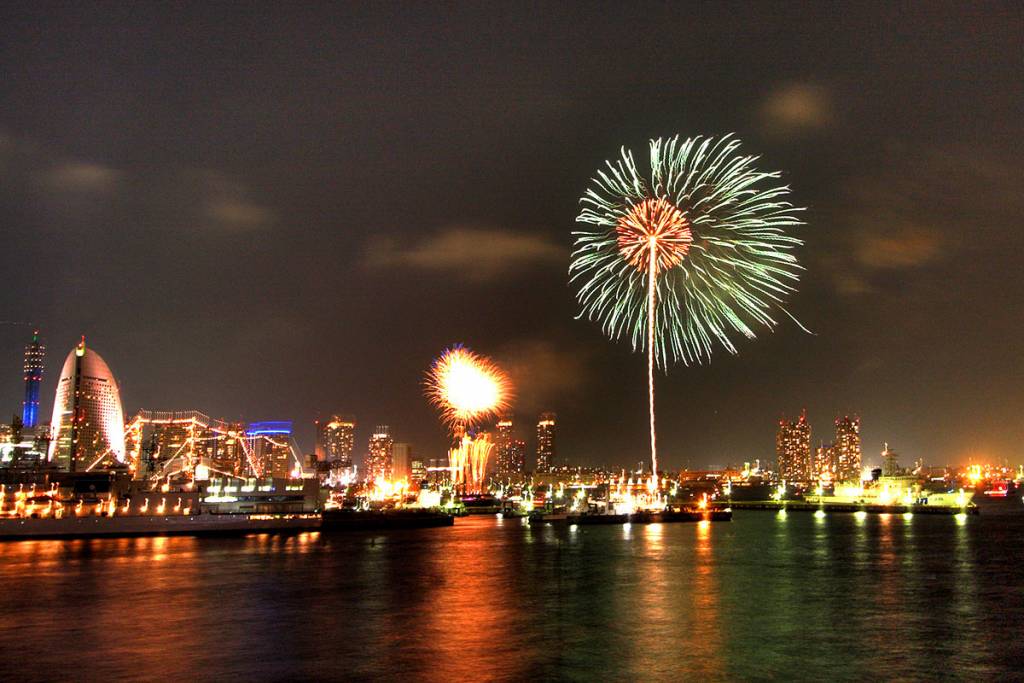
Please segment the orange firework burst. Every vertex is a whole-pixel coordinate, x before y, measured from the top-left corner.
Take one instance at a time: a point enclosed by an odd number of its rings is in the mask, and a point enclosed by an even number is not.
[[[425,382],[427,397],[441,411],[443,419],[453,430],[457,427],[468,428],[509,408],[511,396],[511,384],[506,374],[489,359],[461,346],[445,350],[432,365]]]
[[[648,272],[653,261],[654,273],[671,268],[681,262],[688,252],[693,239],[689,221],[678,208],[663,198],[648,198],[636,204],[619,218],[616,228],[618,249],[629,263],[643,272]]]

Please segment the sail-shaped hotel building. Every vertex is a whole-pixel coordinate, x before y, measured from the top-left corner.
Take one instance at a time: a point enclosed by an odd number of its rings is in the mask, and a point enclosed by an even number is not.
[[[67,356],[58,381],[51,425],[51,440],[47,458],[61,469],[73,472],[108,468],[125,462],[125,424],[118,386],[106,362],[94,350],[87,348],[84,338]]]

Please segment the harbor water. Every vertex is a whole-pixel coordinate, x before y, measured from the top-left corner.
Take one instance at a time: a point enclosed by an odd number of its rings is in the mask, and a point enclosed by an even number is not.
[[[1021,563],[1024,516],[1009,508],[976,517],[737,512],[730,523],[567,527],[529,526],[524,520],[476,517],[458,519],[454,527],[377,533],[307,533],[220,538],[146,538],[0,543],[0,680],[437,680],[728,680],[762,678],[865,680],[1003,679],[1024,677],[1024,567]]]

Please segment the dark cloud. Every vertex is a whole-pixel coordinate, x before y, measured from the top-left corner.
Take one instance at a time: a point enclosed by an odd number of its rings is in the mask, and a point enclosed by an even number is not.
[[[847,196],[837,214],[837,231],[833,251],[821,256],[820,263],[830,273],[839,293],[857,295],[878,290],[874,282],[890,273],[927,268],[947,259],[963,258],[964,254],[988,249],[1006,240],[1024,209],[1024,192],[1019,181],[1024,179],[1024,167],[999,160],[999,155],[992,149],[950,146],[909,153],[902,144],[889,148],[878,162],[881,171],[850,181]]]
[[[566,251],[543,236],[502,228],[468,227],[455,226],[443,229],[422,239],[413,239],[411,244],[396,238],[379,238],[370,242],[364,256],[364,266],[374,269],[412,268],[416,270],[438,272],[458,278],[481,282],[507,275],[538,264],[550,264],[564,262],[568,256]]]
[[[525,414],[533,414],[577,400],[589,379],[589,356],[573,347],[558,345],[552,341],[540,339],[522,339],[505,346],[497,356],[501,366],[505,368],[517,389],[515,410]]]
[[[762,103],[760,109],[763,127],[768,134],[773,135],[786,136],[826,128],[834,123],[835,116],[831,93],[823,86],[810,83],[787,83],[777,87],[769,93]]]
[[[45,182],[56,191],[81,192],[98,192],[103,193],[113,191],[118,185],[121,179],[121,174],[118,170],[96,163],[76,161],[61,163],[50,168],[45,174]]]

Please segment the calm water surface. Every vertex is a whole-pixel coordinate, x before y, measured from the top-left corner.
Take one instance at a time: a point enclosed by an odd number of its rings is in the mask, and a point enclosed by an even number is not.
[[[1024,570],[1021,566],[1024,515],[986,515],[973,518],[834,515],[822,519],[806,513],[739,512],[732,523],[542,529],[493,518],[459,518],[454,528],[381,534],[262,536],[205,539],[173,538],[0,543],[0,680],[277,680],[401,678],[421,680],[726,680],[760,678],[910,680],[1020,678],[1024,672]]]

